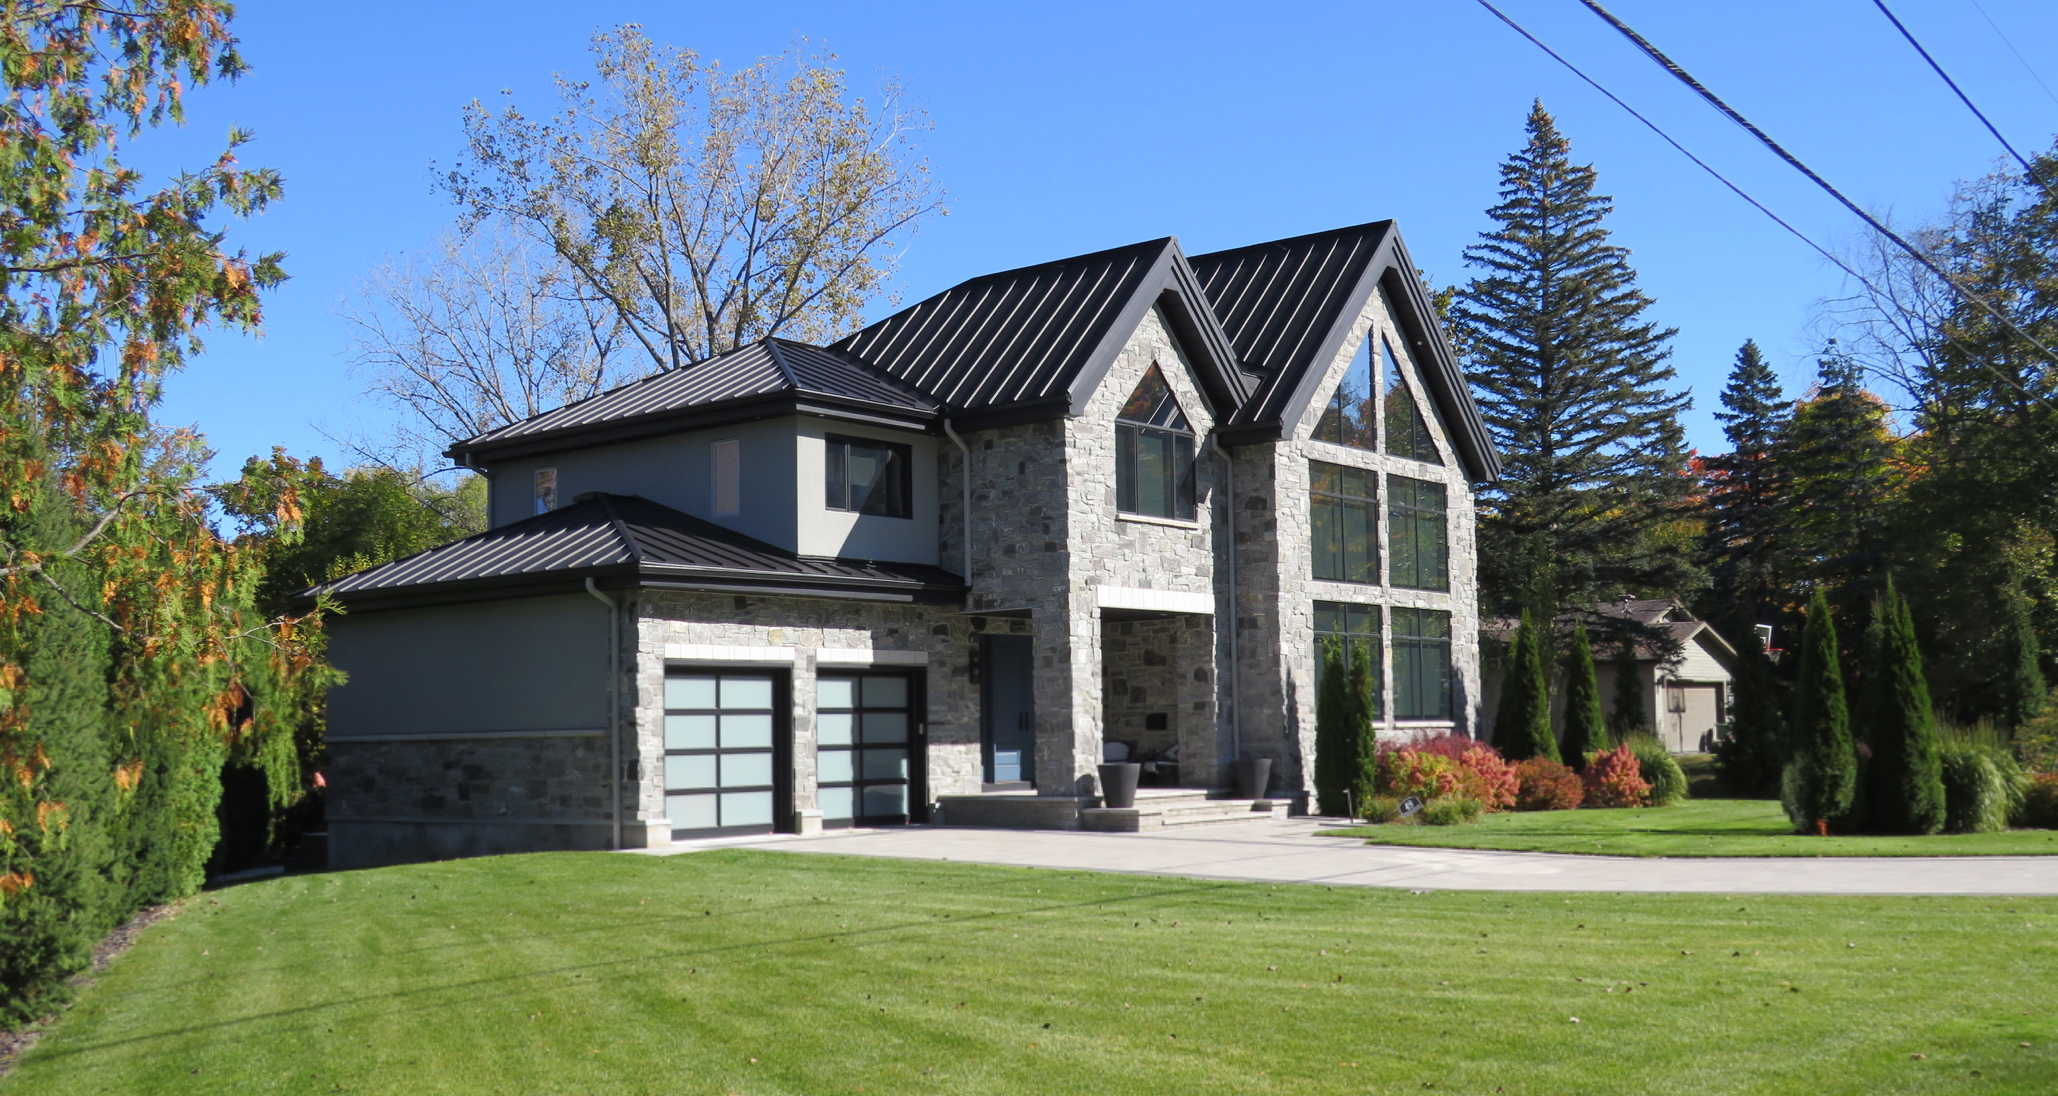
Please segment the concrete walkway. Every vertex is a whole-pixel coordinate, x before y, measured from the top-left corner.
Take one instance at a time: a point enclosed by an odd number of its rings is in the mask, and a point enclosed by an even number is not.
[[[1297,818],[1194,830],[1133,834],[914,827],[837,833],[814,837],[781,836],[683,843],[642,853],[668,855],[721,847],[750,847],[773,851],[944,861],[1263,882],[1419,889],[1547,891],[1885,895],[2058,895],[2058,857],[1854,858],[1698,858],[1650,859],[1372,846],[1351,839],[1314,837],[1317,830],[1337,823]]]

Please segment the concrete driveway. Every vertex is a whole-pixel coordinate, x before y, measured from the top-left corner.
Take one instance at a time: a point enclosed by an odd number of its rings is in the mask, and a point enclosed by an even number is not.
[[[720,847],[753,847],[772,851],[944,861],[1261,882],[1418,889],[1544,891],[1887,895],[2058,895],[2058,857],[1858,858],[1701,858],[1653,859],[1370,846],[1353,839],[1314,837],[1317,830],[1337,823],[1295,819],[1143,834],[992,830],[916,827],[845,832],[813,837],[780,836],[684,843],[640,853],[670,855]]]

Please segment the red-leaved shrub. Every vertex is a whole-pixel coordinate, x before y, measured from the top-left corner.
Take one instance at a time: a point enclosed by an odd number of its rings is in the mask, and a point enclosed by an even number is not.
[[[1460,758],[1460,763],[1473,779],[1468,782],[1469,794],[1480,801],[1485,811],[1491,812],[1506,810],[1515,806],[1519,789],[1519,782],[1512,768],[1497,751],[1488,746],[1476,744]]]
[[[2023,820],[2026,825],[2033,828],[2058,829],[2058,773],[2042,773],[2031,777],[2024,799]]]
[[[1377,792],[1399,798],[1418,796],[1426,801],[1460,792],[1463,786],[1462,769],[1454,759],[1440,754],[1422,753],[1408,746],[1390,747],[1381,746],[1375,754],[1375,788]]]
[[[1629,746],[1623,745],[1612,750],[1595,753],[1584,770],[1584,806],[1594,808],[1633,807],[1646,805],[1652,786],[1641,777],[1640,764]]]
[[[1478,800],[1487,812],[1513,808],[1519,784],[1510,766],[1493,747],[1463,736],[1447,734],[1391,746],[1382,745],[1375,761],[1379,792],[1402,797],[1416,794],[1427,800],[1455,794]]]
[[[1519,783],[1514,808],[1521,811],[1566,810],[1579,808],[1584,798],[1584,785],[1579,775],[1563,764],[1543,757],[1536,757],[1515,763],[1511,771]]]

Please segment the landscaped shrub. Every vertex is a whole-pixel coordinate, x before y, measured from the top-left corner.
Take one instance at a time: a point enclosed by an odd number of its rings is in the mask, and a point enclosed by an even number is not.
[[[1494,726],[1494,739],[1504,757],[1515,761],[1537,756],[1556,758],[1560,757],[1549,714],[1549,683],[1543,662],[1542,641],[1525,610],[1511,645]]]
[[[1987,751],[1966,744],[1953,742],[1946,745],[1940,752],[1940,769],[1945,801],[1944,831],[1954,833],[1998,832],[2007,828],[2010,800],[2009,780]]]
[[[1835,625],[1823,589],[1816,588],[1806,615],[1790,720],[1789,759],[1782,775],[1781,795],[1783,807],[1798,832],[1827,835],[1832,821],[1848,815],[1856,799],[1859,778],[1857,753],[1852,740]]]
[[[1404,799],[1412,795],[1428,800],[1459,794],[1463,786],[1461,767],[1454,759],[1440,754],[1424,753],[1409,747],[1381,747],[1376,754],[1374,793]]]
[[[1514,764],[1513,770],[1518,782],[1516,809],[1521,811],[1566,810],[1579,808],[1584,798],[1584,786],[1580,776],[1562,763],[1544,758],[1533,758]]]
[[[1641,776],[1640,765],[1631,747],[1625,744],[1612,750],[1599,752],[1589,757],[1583,773],[1584,793],[1583,805],[1592,808],[1610,808],[1643,806],[1648,802],[1651,786]]]
[[[1457,795],[1430,801],[1416,816],[1419,824],[1437,826],[1452,825],[1476,822],[1485,811],[1479,800],[1467,796]]]
[[[1399,799],[1391,796],[1373,794],[1363,797],[1359,803],[1359,815],[1365,821],[1377,824],[1395,823],[1403,821]]]
[[[1349,795],[1362,781],[1367,755],[1373,747],[1375,733],[1372,724],[1377,695],[1372,686],[1369,652],[1364,644],[1346,645],[1332,637],[1321,645],[1322,677],[1317,693],[1316,752],[1314,778],[1318,813],[1334,817],[1349,814]]]
[[[1640,775],[1650,786],[1649,805],[1661,807],[1673,805],[1686,799],[1688,795],[1687,780],[1684,772],[1668,750],[1656,738],[1640,736],[1628,743],[1639,764]]]
[[[1716,768],[1728,794],[1744,798],[1777,798],[1786,747],[1786,728],[1771,665],[1755,627],[1744,634],[1734,678],[1734,701],[1730,734],[1716,747]]]
[[[2021,820],[2022,825],[2033,828],[2058,829],[2058,773],[2042,773],[2029,778],[2026,785]]]
[[[1917,835],[1937,832],[1946,825],[1947,807],[1939,756],[1937,728],[1910,611],[1889,580],[1882,596],[1873,602],[1874,624],[1867,636],[1868,663],[1862,683],[1865,695],[1863,737],[1872,750],[1871,763],[1865,767],[1865,825],[1880,832]]]
[[[1608,734],[1598,689],[1596,672],[1587,630],[1582,625],[1575,628],[1564,660],[1565,688],[1561,722],[1564,729],[1560,757],[1579,761],[1588,753],[1609,747]]]
[[[1493,747],[1464,736],[1447,734],[1395,746],[1382,745],[1376,753],[1371,794],[1419,795],[1426,799],[1461,794],[1479,800],[1488,812],[1513,808],[1518,784],[1511,767]],[[1403,752],[1450,761],[1451,769],[1399,757]],[[1426,776],[1435,776],[1434,791],[1427,790]]]

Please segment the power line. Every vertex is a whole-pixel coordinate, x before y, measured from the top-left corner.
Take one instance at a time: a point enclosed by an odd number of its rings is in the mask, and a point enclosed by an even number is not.
[[[2054,103],[2058,103],[2058,93],[2054,93],[2034,68],[1977,0],[1968,0],[2007,48],[2013,53],[2024,69]]]
[[[1925,254],[1853,201],[1693,77],[1642,36],[1610,13],[1595,0],[1578,1],[1628,39],[1650,58],[1693,90],[1705,101],[1753,136],[1788,164],[1804,175],[1878,233],[1890,241],[1938,278],[1960,298],[1983,311],[2040,351],[2048,364],[2058,363],[2058,354],[1978,295],[1966,289]],[[2011,385],[2026,396],[2031,394],[2011,380]]]
[[[1648,128],[1661,139],[1749,204],[1872,293],[1876,299],[1892,302],[1893,298],[1839,257],[1771,210],[1677,141],[1663,129],[1517,23],[1488,0],[1478,0],[1490,13]],[[2028,391],[2022,385],[1985,363],[1973,349],[1946,333],[1945,337],[1965,351],[1974,360],[1981,360],[1984,367],[1998,379],[2025,397],[2058,412],[2058,404]]]
[[[2032,165],[2006,138],[1908,29],[1887,6],[1884,0],[1873,0],[1876,6],[1971,112],[2009,153],[2021,164],[2029,178],[2048,191],[2049,186]]]

